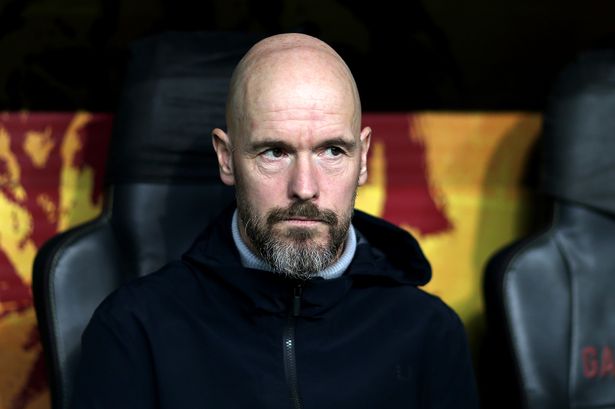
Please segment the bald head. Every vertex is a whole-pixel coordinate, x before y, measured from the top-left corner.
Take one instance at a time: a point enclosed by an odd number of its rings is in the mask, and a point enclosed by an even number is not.
[[[260,109],[275,110],[287,109],[291,107],[326,110],[348,111],[353,128],[357,134],[360,128],[361,105],[356,85],[350,70],[338,54],[327,44],[311,36],[292,33],[269,37],[254,45],[237,66],[232,77],[226,112],[229,137],[234,138],[241,134],[252,121],[258,118]]]

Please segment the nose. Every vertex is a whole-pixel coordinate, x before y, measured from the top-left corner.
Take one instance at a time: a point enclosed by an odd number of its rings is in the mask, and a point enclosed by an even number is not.
[[[319,185],[317,175],[317,170],[309,155],[299,155],[296,160],[291,172],[289,183],[289,195],[292,199],[299,200],[311,200],[317,198],[319,195]]]

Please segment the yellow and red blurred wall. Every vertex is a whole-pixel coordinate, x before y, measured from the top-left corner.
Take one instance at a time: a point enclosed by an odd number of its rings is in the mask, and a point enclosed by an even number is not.
[[[373,128],[368,183],[359,190],[357,208],[382,217],[410,231],[417,237],[433,267],[433,280],[424,288],[444,299],[462,316],[473,344],[482,332],[483,312],[481,283],[484,266],[490,255],[500,247],[527,233],[534,204],[533,193],[522,182],[531,153],[540,131],[541,117],[536,113],[513,112],[489,113],[418,112],[414,113],[365,113],[362,121]],[[24,113],[0,113],[0,409],[22,409],[49,408],[49,394],[31,294],[32,263],[37,250],[51,236],[96,216],[102,210],[104,168],[112,121],[112,115],[84,113]],[[203,130],[203,137],[207,137],[209,130]]]

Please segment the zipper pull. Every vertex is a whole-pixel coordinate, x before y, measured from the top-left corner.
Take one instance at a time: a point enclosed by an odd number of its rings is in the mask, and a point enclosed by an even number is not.
[[[293,312],[293,316],[296,317],[299,315],[301,304],[301,299],[303,291],[303,289],[302,284],[298,284],[294,287],[293,294],[293,299],[292,304]]]

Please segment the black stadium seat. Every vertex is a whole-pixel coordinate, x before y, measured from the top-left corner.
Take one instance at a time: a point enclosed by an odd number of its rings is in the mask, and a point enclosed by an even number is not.
[[[224,125],[224,107],[230,75],[238,60],[257,39],[252,36],[238,33],[167,33],[136,42],[132,48],[123,91],[115,121],[106,174],[107,184],[104,211],[93,221],[58,235],[45,244],[36,257],[33,275],[33,290],[38,321],[49,372],[53,409],[64,409],[69,406],[80,348],[81,334],[98,304],[124,281],[153,272],[169,260],[178,258],[196,236],[218,212],[233,200],[234,192],[219,182],[217,162],[211,144],[210,130]]]
[[[493,257],[487,267],[484,285],[488,324],[486,371],[493,389],[484,407],[541,409],[590,408],[615,408],[615,260],[615,49],[598,49],[584,53],[564,70],[554,86],[545,115],[543,138],[543,189],[553,200],[553,215],[550,225],[544,231],[507,247]]]

